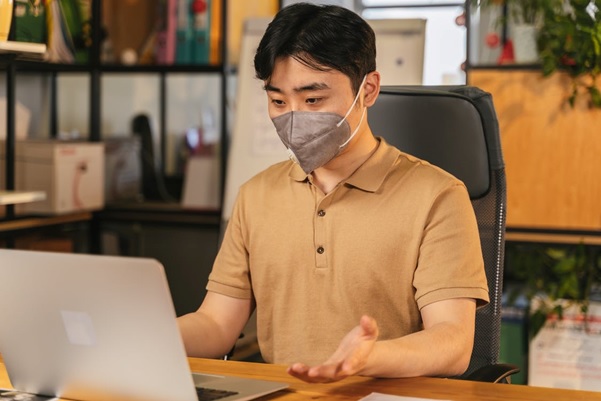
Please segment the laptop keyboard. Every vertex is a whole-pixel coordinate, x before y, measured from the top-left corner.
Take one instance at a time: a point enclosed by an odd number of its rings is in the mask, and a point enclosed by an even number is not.
[[[218,400],[230,396],[238,394],[237,392],[221,390],[209,389],[211,388],[196,387],[196,391],[198,396],[198,401],[209,401]]]

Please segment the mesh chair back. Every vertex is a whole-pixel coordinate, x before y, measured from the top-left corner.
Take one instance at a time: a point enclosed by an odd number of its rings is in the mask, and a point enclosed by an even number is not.
[[[477,218],[491,303],[477,310],[474,347],[469,367],[464,376],[483,366],[498,363],[500,342],[501,306],[503,277],[506,189],[504,166],[501,149],[498,123],[491,95],[477,88],[468,86],[413,87],[393,86],[389,87],[383,86],[377,103],[368,111],[369,122],[373,132],[401,150],[434,164],[453,174],[466,184]]]

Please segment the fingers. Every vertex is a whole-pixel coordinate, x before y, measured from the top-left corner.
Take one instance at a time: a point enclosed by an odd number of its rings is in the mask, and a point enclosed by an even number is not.
[[[295,377],[303,379],[302,378],[303,376],[307,376],[308,374],[309,368],[307,365],[300,363],[296,363],[287,368],[287,373]]]
[[[350,375],[344,370],[340,364],[327,364],[311,367],[305,365],[300,363],[296,363],[288,368],[287,373],[301,380],[311,383],[327,383],[342,380]]]
[[[372,338],[377,338],[379,333],[379,329],[377,323],[375,319],[369,316],[365,315],[363,315],[360,320],[360,325],[365,335]]]

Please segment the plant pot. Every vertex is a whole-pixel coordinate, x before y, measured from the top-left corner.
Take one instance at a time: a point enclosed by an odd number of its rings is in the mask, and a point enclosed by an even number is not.
[[[534,25],[524,24],[517,24],[512,27],[512,32],[515,62],[519,64],[531,64],[539,61],[539,57],[536,40],[537,34],[537,29]]]

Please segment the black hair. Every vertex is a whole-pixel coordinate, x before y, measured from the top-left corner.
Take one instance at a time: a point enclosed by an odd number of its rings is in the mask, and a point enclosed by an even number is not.
[[[285,57],[292,57],[298,61],[316,70],[325,71],[333,69],[341,72],[350,78],[353,91],[356,95],[365,74],[376,70],[376,48],[374,32],[367,22],[354,12],[342,7],[329,5],[318,5],[306,3],[297,3],[286,7],[279,11],[268,27],[257,49],[254,60],[254,64],[257,78],[267,81],[271,78],[276,60]]]

